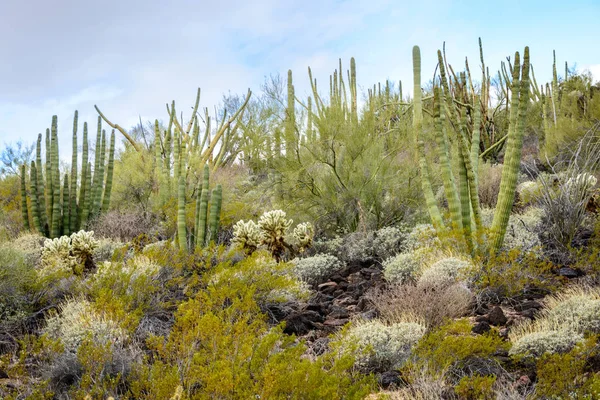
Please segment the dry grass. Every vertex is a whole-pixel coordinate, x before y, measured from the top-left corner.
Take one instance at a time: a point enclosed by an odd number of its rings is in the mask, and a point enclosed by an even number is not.
[[[392,286],[386,289],[377,289],[368,293],[367,297],[375,306],[379,310],[381,318],[391,323],[402,321],[409,315],[418,317],[423,320],[428,329],[442,325],[446,319],[458,318],[467,314],[472,304],[473,296],[469,289],[462,282],[446,286],[438,286],[422,284],[415,285],[409,284]]]
[[[114,210],[107,213],[103,214],[95,221],[90,229],[99,237],[121,240],[123,242],[127,242],[132,240],[140,235],[144,234],[150,237],[155,237],[159,236],[159,229],[157,223],[151,215],[140,211],[128,211],[126,212]]]
[[[486,164],[481,164],[479,172],[479,184],[478,189],[481,206],[490,208],[494,208],[497,202],[501,179],[502,169],[502,165],[492,165],[485,163]]]

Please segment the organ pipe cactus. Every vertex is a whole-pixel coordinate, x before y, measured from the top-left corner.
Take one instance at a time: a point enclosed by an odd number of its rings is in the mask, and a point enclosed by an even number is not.
[[[476,247],[474,239],[479,240],[483,234],[478,193],[478,180],[477,173],[481,140],[480,136],[483,123],[481,101],[487,101],[488,92],[487,83],[483,86],[481,96],[476,94],[469,74],[463,73],[456,76],[450,67],[453,79],[447,79],[445,61],[442,52],[438,51],[439,85],[434,81],[433,115],[438,159],[440,163],[445,194],[447,199],[452,223],[452,228],[461,232],[470,251],[474,254],[483,250]],[[499,197],[492,224],[489,251],[491,255],[497,253],[502,246],[516,190],[530,89],[529,70],[529,48],[525,47],[524,62],[520,65],[520,54],[516,53],[510,76],[504,79],[508,86],[506,92],[511,94],[509,106],[510,114],[505,157]],[[424,141],[416,140],[420,165],[423,191],[430,216],[438,234],[445,230],[439,209],[434,197],[424,153]],[[413,109],[413,126],[416,135],[423,135],[422,101],[420,90],[420,51],[416,45],[413,49],[414,92]],[[449,147],[450,141],[446,133],[446,117],[456,135],[452,152]]]
[[[111,135],[108,165],[105,166],[105,156],[106,144],[100,133],[96,151],[95,170],[88,161],[88,136],[87,123],[84,123],[83,134],[83,146],[81,178],[78,178],[77,157],[77,143],[78,115],[75,111],[72,140],[73,148],[72,165],[61,180],[59,166],[59,159],[57,117],[53,115],[51,129],[46,129],[46,148],[44,165],[42,161],[42,134],[38,135],[36,151],[36,161],[32,162],[29,178],[29,192],[32,216],[34,223],[33,227],[43,235],[54,238],[69,234],[77,231],[88,222],[90,218],[108,210],[114,167],[114,130]],[[21,192],[25,200],[22,204],[23,217],[28,214],[26,197],[27,190]],[[97,128],[101,132],[101,118]],[[22,174],[22,180],[26,179],[26,175]]]
[[[187,251],[187,236],[186,232],[185,209],[185,178],[182,176],[180,176],[178,186],[178,207],[177,222],[178,236],[179,246],[181,250]]]
[[[26,184],[26,166],[22,164],[21,169],[21,184],[20,188],[21,200],[21,207],[23,222],[25,229],[28,230],[30,229],[28,207],[27,207]]]

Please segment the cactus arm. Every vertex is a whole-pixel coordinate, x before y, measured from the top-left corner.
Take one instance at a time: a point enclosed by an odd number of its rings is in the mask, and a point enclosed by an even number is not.
[[[209,241],[213,241],[216,242],[218,230],[218,218],[219,220],[218,212],[220,199],[219,197],[219,193],[217,189],[213,189],[211,197],[210,213],[209,218]]]
[[[113,129],[111,133],[109,154],[107,170],[106,177],[106,184],[104,190],[102,205],[102,212],[107,212],[109,208],[111,195],[114,167],[115,140],[115,132]]]
[[[433,225],[438,232],[444,228],[442,217],[436,202],[432,188],[426,161],[424,145],[423,141],[418,138],[422,130],[422,119],[423,121],[422,108],[421,79],[421,63],[420,50],[418,46],[413,46],[413,77],[414,81],[413,120],[413,128],[416,144],[417,154],[420,166],[421,180],[422,188],[426,203]]]
[[[77,173],[77,140],[78,118],[78,112],[75,110],[73,126],[72,149],[71,178],[70,176],[70,197],[69,230],[72,232],[76,232],[77,224]]]
[[[71,235],[70,228],[70,213],[69,211],[70,205],[69,198],[70,200],[69,185],[69,177],[67,173],[65,173],[64,178],[62,196],[62,235]]]
[[[55,115],[52,120],[51,136],[52,136],[51,140],[52,176],[53,183],[52,187],[53,191],[53,201],[52,224],[52,238],[60,237],[61,233],[60,225],[61,223],[61,212],[60,195],[61,191],[60,182],[58,146],[57,127],[57,116]]]
[[[439,87],[434,87],[434,117],[438,155],[440,162],[445,194],[448,201],[448,204],[454,229],[458,230],[462,229],[461,208],[454,177],[452,173],[449,156],[448,144],[448,140],[444,124],[445,124],[444,108],[441,105],[441,96]]]
[[[86,201],[86,190],[88,190],[87,182],[88,168],[88,129],[87,122],[84,122],[83,130],[82,157],[81,180],[81,184],[80,188],[78,208],[76,228],[75,231],[79,230],[82,224],[83,207]]]
[[[52,146],[50,129],[46,129],[45,143],[46,147],[45,158],[46,180],[46,210],[48,221],[48,234],[51,235],[52,230],[52,226],[53,218],[52,220],[53,206],[53,193],[52,164]]]
[[[199,105],[201,94],[201,90],[202,89],[198,88],[195,103],[193,110],[192,115],[188,123],[185,133],[189,135],[191,131],[197,112]]]
[[[178,207],[177,222],[178,234],[179,248],[182,250],[187,251],[187,236],[186,231],[185,208],[185,178],[180,175],[178,185]]]
[[[31,161],[30,173],[31,207],[33,223],[34,228],[42,235],[44,234],[40,220],[40,212],[39,199],[37,191],[38,190],[36,165],[34,161]]]
[[[500,191],[492,225],[492,239],[491,254],[497,253],[502,246],[511,210],[513,205],[522,152],[522,148],[530,91],[529,72],[530,68],[529,53],[529,48],[525,47],[520,82],[519,78],[519,54],[515,54],[515,65],[513,75],[513,86],[510,115],[510,122],[505,159],[502,174]]]
[[[141,151],[133,139],[122,127],[117,124],[113,124],[110,120],[108,120],[105,116],[100,110],[97,105],[93,105],[98,113],[100,118],[106,122],[111,128],[116,129],[125,137],[134,148],[137,152]]]
[[[21,167],[20,196],[21,194],[21,208],[23,224],[25,230],[30,230],[29,215],[27,203],[26,180],[26,167],[24,163]]]
[[[44,236],[48,236],[48,223],[46,215],[46,199],[44,186],[43,167],[41,157],[41,153],[42,135],[39,133],[37,142],[36,151],[37,191],[39,213],[39,217],[40,227],[43,229],[39,232]]]

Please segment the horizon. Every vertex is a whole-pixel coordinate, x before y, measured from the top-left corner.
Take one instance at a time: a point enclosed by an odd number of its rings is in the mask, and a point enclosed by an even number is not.
[[[0,44],[0,52],[13,62],[0,66],[0,73],[7,78],[0,83],[0,148],[21,141],[30,145],[50,124],[52,115],[58,115],[61,159],[70,159],[73,112],[79,110],[79,133],[85,120],[93,128],[97,118],[95,103],[112,122],[129,130],[141,121],[166,120],[165,104],[175,100],[179,111],[191,109],[197,88],[201,87],[200,109],[208,107],[212,115],[226,93],[242,95],[250,88],[254,95],[260,95],[260,86],[270,74],[285,77],[288,69],[292,69],[298,98],[309,95],[308,66],[319,82],[325,81],[341,59],[345,70],[352,56],[356,59],[359,91],[363,93],[378,82],[402,80],[405,96],[410,95],[412,87],[412,45],[421,47],[424,83],[430,81],[436,64],[436,51],[445,43],[449,63],[461,71],[467,56],[474,76],[479,62],[478,37],[482,38],[485,63],[493,77],[504,59],[529,45],[538,85],[551,80],[552,50],[556,50],[558,74],[564,76],[564,62],[579,72],[588,69],[596,82],[600,79],[600,53],[593,53],[593,17],[600,14],[600,5],[589,1],[576,1],[566,9],[563,3],[534,1],[523,4],[513,1],[489,10],[468,1],[427,1],[405,6],[386,0],[372,0],[367,11],[357,0],[282,4],[272,0],[263,0],[249,4],[236,0],[223,5],[178,2],[172,5],[134,1],[123,4],[111,0],[102,4],[82,4],[68,0],[51,5],[35,0],[39,12],[31,16],[31,4],[0,4],[0,34],[14,39]],[[123,136],[117,132],[118,143],[122,143]],[[419,21],[427,21],[432,27],[423,26]],[[493,20],[487,16],[490,10],[494,13]]]

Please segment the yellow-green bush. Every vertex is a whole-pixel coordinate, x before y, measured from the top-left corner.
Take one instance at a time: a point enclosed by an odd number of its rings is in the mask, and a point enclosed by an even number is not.
[[[455,393],[460,396],[461,399],[472,400],[491,400],[496,399],[493,389],[493,386],[496,381],[496,376],[482,376],[475,374],[476,375],[463,377],[455,387]]]
[[[471,358],[486,359],[493,359],[493,354],[500,350],[506,350],[509,346],[499,335],[495,329],[481,335],[471,333],[471,325],[467,319],[459,319],[448,323],[429,333],[417,344],[413,350],[414,357],[412,363],[417,366],[428,366],[431,370],[439,373],[451,367],[461,369]]]

